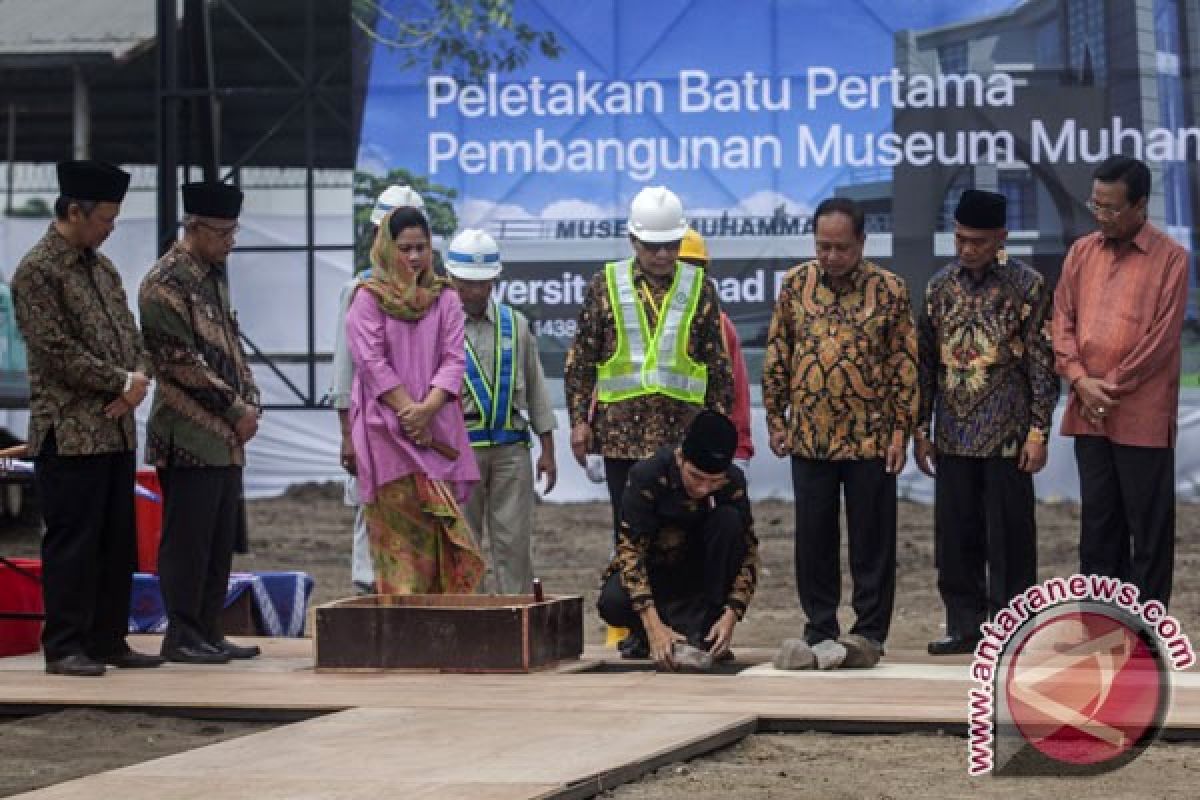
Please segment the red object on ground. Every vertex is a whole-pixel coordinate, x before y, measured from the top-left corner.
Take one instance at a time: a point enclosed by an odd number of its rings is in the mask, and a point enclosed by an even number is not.
[[[161,501],[162,491],[156,470],[152,468],[142,468],[137,470],[136,483],[158,496],[159,502],[137,495],[135,501],[137,540],[137,556],[138,571],[157,574],[157,563],[159,546],[161,538],[163,506]]]
[[[25,572],[37,577],[37,579],[12,569],[0,561],[0,612],[43,612],[42,586],[40,580],[42,572],[41,561],[35,559],[13,558],[10,561]],[[0,656],[10,656],[37,652],[40,648],[40,638],[42,622],[34,620],[0,620]]]

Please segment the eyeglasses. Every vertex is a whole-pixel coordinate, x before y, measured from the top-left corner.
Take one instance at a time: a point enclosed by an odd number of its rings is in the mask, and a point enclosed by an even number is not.
[[[1096,217],[1107,219],[1115,219],[1133,207],[1128,205],[1120,209],[1114,209],[1099,205],[1089,199],[1085,204],[1089,211]]]
[[[236,224],[230,227],[217,227],[201,221],[195,221],[196,226],[204,228],[214,233],[219,237],[228,239],[234,237],[236,233],[240,230],[240,225]]]

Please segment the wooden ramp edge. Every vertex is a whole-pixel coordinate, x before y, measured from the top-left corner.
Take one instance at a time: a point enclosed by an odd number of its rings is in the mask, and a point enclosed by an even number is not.
[[[18,795],[31,800],[93,800],[100,797],[121,797],[127,800],[198,800],[210,798],[269,800],[373,800],[387,796],[431,800],[577,800],[633,780],[665,764],[699,755],[733,743],[756,730],[753,716],[705,713],[637,714],[625,710],[601,712],[502,711],[362,708],[341,712]]]

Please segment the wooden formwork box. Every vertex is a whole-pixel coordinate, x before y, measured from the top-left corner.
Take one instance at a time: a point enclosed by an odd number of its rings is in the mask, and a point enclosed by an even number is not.
[[[315,650],[317,671],[433,670],[451,672],[529,672],[579,658],[583,650],[582,598],[578,596],[546,596],[540,603],[531,595],[372,595],[335,601],[315,608]]]

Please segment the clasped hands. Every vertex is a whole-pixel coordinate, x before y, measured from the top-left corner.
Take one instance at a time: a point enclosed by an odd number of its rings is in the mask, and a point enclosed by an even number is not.
[[[104,407],[103,412],[109,419],[117,419],[134,410],[146,397],[150,384],[150,379],[143,373],[139,371],[130,372],[130,388]]]
[[[396,411],[396,415],[403,431],[417,446],[428,447],[432,442],[432,435],[429,429],[430,423],[436,410],[433,406],[424,401],[420,402],[411,401]]]
[[[1073,388],[1080,402],[1080,412],[1084,419],[1093,425],[1099,427],[1113,410],[1120,405],[1120,401],[1116,394],[1117,385],[1097,378],[1087,377],[1081,377],[1073,383]]]

